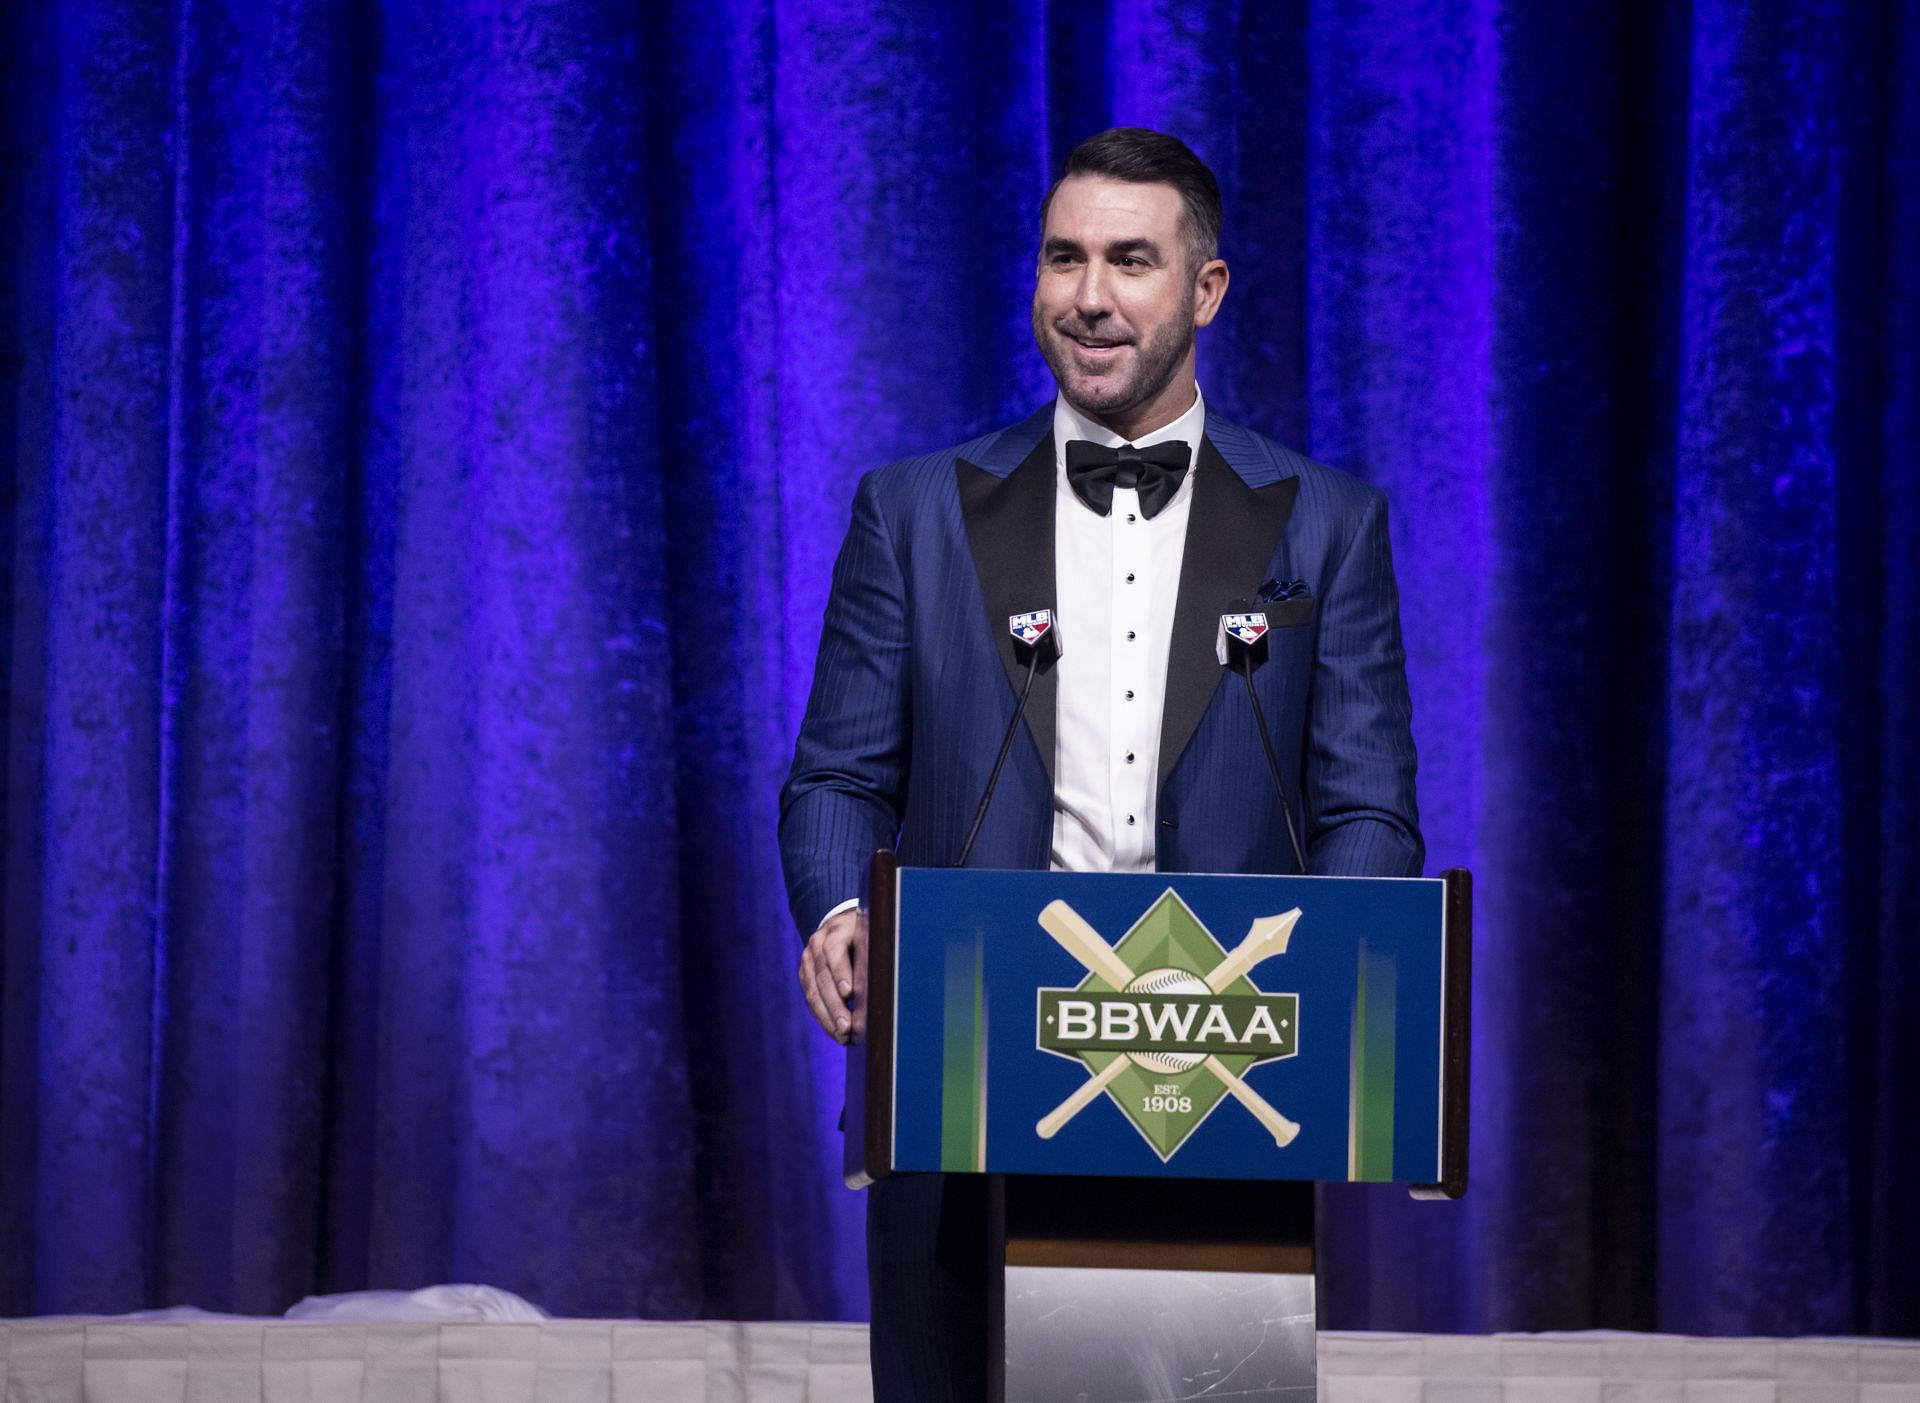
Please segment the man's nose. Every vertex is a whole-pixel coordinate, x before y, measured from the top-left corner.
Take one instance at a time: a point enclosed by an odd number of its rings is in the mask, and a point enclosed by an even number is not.
[[[1083,318],[1091,319],[1106,315],[1111,309],[1103,270],[1098,262],[1089,261],[1083,268],[1075,290],[1074,308]]]

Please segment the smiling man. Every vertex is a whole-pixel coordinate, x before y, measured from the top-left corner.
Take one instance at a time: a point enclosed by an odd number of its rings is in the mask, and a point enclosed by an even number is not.
[[[1157,180],[1137,181],[1109,174],[1069,172],[1051,192],[1043,215],[1044,235],[1032,311],[1033,334],[1059,385],[1063,402],[1129,441],[1171,424],[1196,405],[1195,330],[1211,323],[1228,288],[1228,266],[1217,257],[1219,207],[1210,172],[1189,154],[1193,193]],[[1111,146],[1115,156],[1134,156],[1132,132],[1114,132],[1085,143],[1074,155],[1082,165],[1154,171],[1158,165],[1143,151],[1133,161],[1101,160]]]
[[[809,704],[782,802],[780,838],[793,914],[808,937],[797,975],[814,1018],[842,1044],[861,1036],[866,924],[859,897],[871,852],[896,845],[905,865],[942,866],[957,861],[1024,676],[1007,629],[1010,615],[1054,609],[1063,646],[1058,664],[1036,677],[1025,720],[967,865],[1081,871],[1296,872],[1289,816],[1258,764],[1259,742],[1243,690],[1219,686],[1216,633],[1227,606],[1283,581],[1298,626],[1274,630],[1270,663],[1256,678],[1310,871],[1333,875],[1418,875],[1421,863],[1408,697],[1382,496],[1368,486],[1212,414],[1196,383],[1196,333],[1219,313],[1230,279],[1218,250],[1222,203],[1213,173],[1177,138],[1139,129],[1111,129],[1076,146],[1044,205],[1032,314],[1035,339],[1059,386],[1056,400],[1019,423],[970,443],[885,467],[863,478],[833,580]],[[977,1403],[988,1396],[989,1245],[984,1181],[974,1176],[893,1176],[867,1190],[875,1403]]]

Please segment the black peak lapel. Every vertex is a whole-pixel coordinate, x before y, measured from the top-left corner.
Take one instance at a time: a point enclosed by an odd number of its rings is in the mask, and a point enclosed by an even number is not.
[[[1055,580],[1055,461],[1051,425],[1018,465],[1002,476],[960,458],[956,466],[959,495],[969,543],[986,606],[989,632],[1016,695],[1025,681],[1026,668],[1017,660],[1008,624],[1010,616],[1038,609],[1055,609],[1058,628]],[[1046,667],[1036,675],[1024,718],[1051,783],[1055,766],[1056,672]],[[1072,637],[1062,635],[1063,650],[1073,647]]]
[[[1157,782],[1163,787],[1211,702],[1223,670],[1215,653],[1220,616],[1233,599],[1253,600],[1284,533],[1299,486],[1299,478],[1291,476],[1262,487],[1251,487],[1220,453],[1210,437],[1203,437],[1195,475],[1170,649]]]

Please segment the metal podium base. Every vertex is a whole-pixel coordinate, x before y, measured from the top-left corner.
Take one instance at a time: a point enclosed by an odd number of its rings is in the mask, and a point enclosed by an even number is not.
[[[1004,1361],[1003,1387],[995,1403],[1161,1403],[1208,1398],[1313,1403],[1317,1396],[1313,1184],[1248,1181],[1186,1182],[1074,1177],[1019,1177],[992,1180],[988,1199],[1001,1247],[994,1357]]]
[[[1161,1403],[1208,1398],[1312,1403],[1316,1396],[1314,1281],[1312,1275],[1058,1267],[1007,1267],[1005,1283],[1006,1403]]]

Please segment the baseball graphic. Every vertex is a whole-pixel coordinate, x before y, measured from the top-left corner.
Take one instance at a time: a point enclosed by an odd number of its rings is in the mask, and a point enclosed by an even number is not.
[[[1139,974],[1126,985],[1127,993],[1207,995],[1212,992],[1204,979],[1192,972],[1170,968],[1159,968]],[[1147,1071],[1163,1075],[1173,1075],[1193,1070],[1205,1061],[1205,1054],[1128,1051],[1123,1055],[1135,1065]]]

